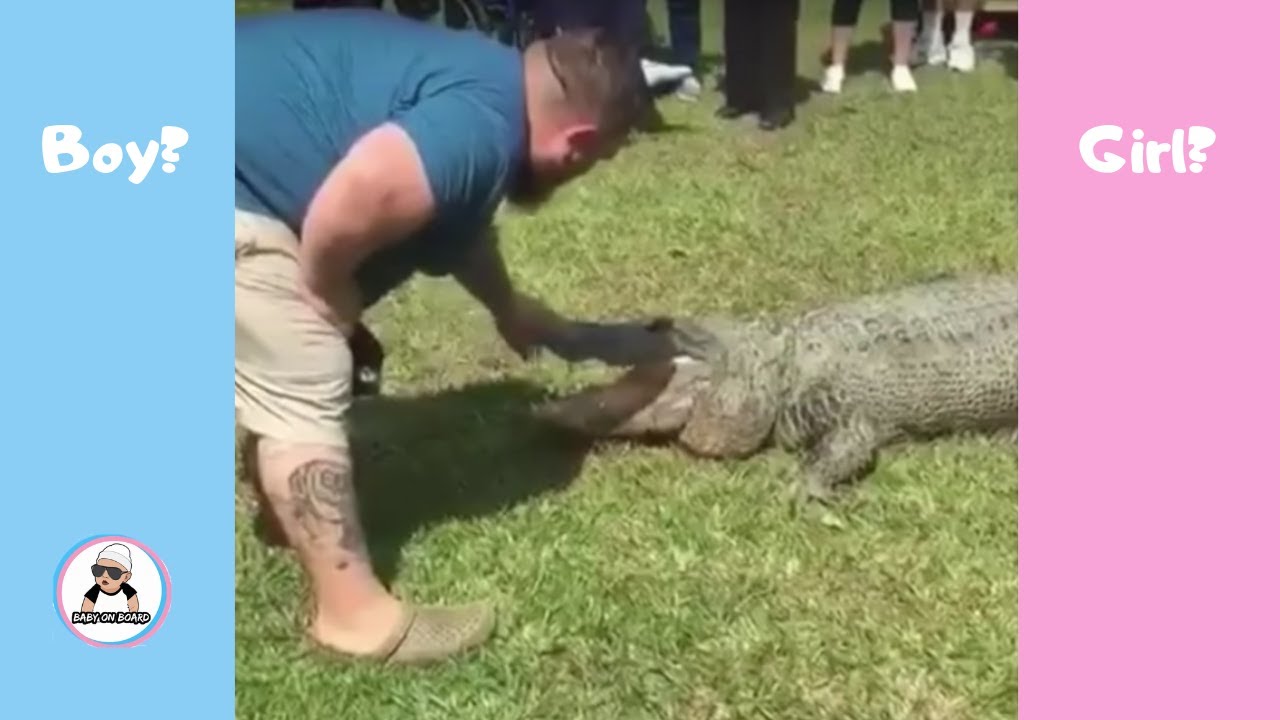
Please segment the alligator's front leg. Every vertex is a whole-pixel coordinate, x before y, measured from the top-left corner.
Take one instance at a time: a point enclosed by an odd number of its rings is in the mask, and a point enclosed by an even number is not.
[[[836,487],[845,482],[855,481],[871,469],[874,465],[882,434],[877,426],[859,413],[846,418],[818,437],[806,454],[802,464],[796,499],[800,505],[813,500],[830,504],[836,497]]]

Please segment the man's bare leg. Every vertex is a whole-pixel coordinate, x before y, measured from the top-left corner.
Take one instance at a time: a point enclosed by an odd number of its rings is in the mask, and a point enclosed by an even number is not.
[[[385,643],[402,621],[402,606],[378,580],[373,571],[357,511],[350,454],[343,449],[316,445],[288,444],[264,438],[258,442],[258,466],[262,490],[272,511],[309,578],[314,602],[314,613],[309,631],[317,642],[339,651],[359,655],[373,653]]]
[[[259,467],[258,435],[237,427],[237,451],[238,455],[237,476],[240,480],[247,482],[253,493],[255,510],[259,522],[263,540],[268,546],[279,547],[286,547],[290,544],[281,527],[279,520],[267,498],[263,486]]]
[[[298,296],[297,242],[290,230],[276,220],[236,211],[236,424],[256,438],[256,463],[245,457],[244,470],[259,489],[268,518],[274,517],[280,534],[295,551],[311,586],[312,611],[308,631],[316,643],[343,654],[383,658],[392,663],[425,663],[443,659],[484,642],[493,629],[493,611],[485,602],[453,607],[425,607],[400,602],[374,575],[357,510],[351,461],[342,421],[351,403],[352,351],[341,333]]]
[[[351,459],[345,449],[319,445],[292,444],[263,438],[258,441],[258,467],[264,496],[310,580],[314,611],[308,631],[316,643],[344,654],[385,658],[396,663],[421,663],[439,661],[477,646],[489,638],[495,623],[492,607],[485,603],[448,607],[412,607],[395,598],[375,577],[357,510]]]

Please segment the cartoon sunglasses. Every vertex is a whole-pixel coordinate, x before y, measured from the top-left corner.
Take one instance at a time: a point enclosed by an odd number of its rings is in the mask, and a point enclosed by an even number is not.
[[[120,568],[95,564],[91,566],[91,570],[94,577],[101,577],[104,573],[109,576],[112,580],[118,580],[126,571]]]

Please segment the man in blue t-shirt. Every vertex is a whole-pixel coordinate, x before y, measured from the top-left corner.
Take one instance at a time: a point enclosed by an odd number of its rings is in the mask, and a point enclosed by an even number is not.
[[[501,201],[534,209],[565,183],[616,151],[632,128],[651,111],[635,58],[594,33],[568,33],[533,44],[522,53],[470,32],[451,31],[376,11],[324,10],[253,17],[236,22],[236,419],[252,440],[248,458],[269,510],[309,576],[315,603],[309,633],[318,644],[348,655],[380,657],[399,664],[441,660],[485,641],[495,621],[488,604],[426,608],[400,602],[374,577],[356,510],[345,420],[352,393],[352,357],[347,345],[363,310],[418,272],[452,276],[489,310],[503,339],[524,357],[535,347],[553,347],[569,323],[513,289],[490,227]]]

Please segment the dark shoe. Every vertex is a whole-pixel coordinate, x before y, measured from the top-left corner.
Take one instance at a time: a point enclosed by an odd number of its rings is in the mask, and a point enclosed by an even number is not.
[[[735,119],[744,116],[751,111],[726,104],[722,106],[715,111],[715,116],[722,119],[729,120]]]
[[[365,324],[359,323],[348,343],[353,363],[352,393],[354,397],[376,396],[380,394],[383,366],[385,359],[384,348],[377,338]]]
[[[759,126],[762,130],[769,131],[775,131],[786,127],[794,121],[795,115],[794,111],[790,109],[772,111],[762,114],[759,122]]]

